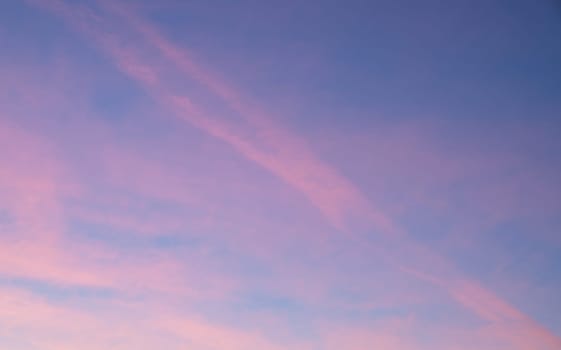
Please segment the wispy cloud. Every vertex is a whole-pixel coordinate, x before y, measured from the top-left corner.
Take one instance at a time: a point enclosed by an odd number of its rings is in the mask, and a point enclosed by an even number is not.
[[[175,43],[127,5],[106,1],[74,3],[60,0],[31,0],[27,2],[61,17],[71,30],[110,60],[114,67],[134,88],[144,92],[155,104],[149,112],[137,109],[117,120],[98,118],[89,103],[93,91],[87,87],[95,73],[83,76],[76,73],[91,66],[65,67],[65,78],[47,82],[22,69],[25,82],[19,81],[17,70],[10,79],[10,91],[22,98],[16,109],[8,102],[0,110],[0,241],[0,301],[7,313],[0,316],[0,336],[10,339],[29,339],[30,346],[53,349],[114,347],[119,349],[159,347],[209,349],[314,349],[382,347],[386,349],[469,349],[450,340],[456,336],[471,339],[482,349],[557,349],[560,339],[512,304],[463,271],[442,254],[409,233],[396,208],[388,204],[385,191],[369,193],[321,156],[312,142],[273,117],[215,71],[197,62],[189,51]],[[415,143],[416,134],[404,130],[405,134],[367,142],[363,147],[385,159],[366,167],[379,188],[411,179],[417,166],[444,167],[434,176],[418,180],[424,188],[403,186],[410,202],[438,205],[447,199],[428,192],[438,184],[477,175],[481,166]],[[514,210],[506,203],[495,202],[487,210],[504,218]],[[101,290],[108,293],[106,299],[93,301],[84,296]],[[438,312],[452,315],[449,322],[441,322]],[[353,153],[357,162],[375,157]],[[393,183],[395,172],[408,175]],[[0,86],[5,100],[7,86]],[[335,149],[343,143],[332,139]],[[402,201],[400,209],[413,205]],[[42,116],[46,109],[52,121]]]
[[[383,234],[401,234],[401,229],[388,217],[372,206],[356,188],[334,170],[316,158],[307,148],[303,141],[292,135],[279,125],[275,125],[269,117],[245,104],[237,92],[190,60],[188,54],[175,47],[151,27],[125,9],[103,3],[126,20],[167,58],[173,62],[181,72],[193,77],[219,96],[234,110],[238,113],[252,130],[251,134],[262,136],[255,141],[241,138],[246,132],[238,131],[224,122],[210,121],[184,97],[174,97],[170,102],[175,105],[180,116],[188,116],[191,121],[211,134],[228,142],[248,158],[257,162],[301,191],[339,227],[345,229],[345,222],[352,213],[357,211],[362,212],[367,222],[371,221]],[[472,281],[468,284],[474,286],[479,293],[468,293],[462,288],[450,287],[447,281],[444,287],[449,289],[452,297],[460,303],[485,319],[496,322],[504,321],[508,322],[519,321],[524,318],[521,314],[499,298]],[[461,280],[458,272],[454,272],[449,263],[435,256],[432,252],[426,251],[402,236],[397,242],[396,252],[389,256],[401,256],[401,250],[411,254],[409,258],[420,264],[427,273],[451,280]],[[133,68],[129,72],[147,85],[154,82],[153,75],[147,80],[135,73]],[[260,149],[275,149],[273,153],[263,154]],[[561,340],[548,336],[553,343],[561,344]],[[535,327],[531,321],[527,320],[530,327]],[[197,116],[196,121],[191,120],[193,115]],[[396,264],[404,264],[402,259]],[[436,266],[441,272],[435,271]]]

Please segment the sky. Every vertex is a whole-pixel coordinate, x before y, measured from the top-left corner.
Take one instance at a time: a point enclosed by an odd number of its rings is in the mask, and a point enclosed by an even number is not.
[[[561,350],[561,18],[561,6],[557,1],[443,0],[258,0],[137,0],[3,0],[0,13],[0,348],[14,350],[164,349],[223,350]]]

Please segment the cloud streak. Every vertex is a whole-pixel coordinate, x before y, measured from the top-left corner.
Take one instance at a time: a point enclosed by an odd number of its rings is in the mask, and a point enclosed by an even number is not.
[[[515,349],[555,349],[561,346],[561,340],[555,335],[475,280],[468,278],[449,261],[412,238],[403,226],[377,202],[369,200],[363,192],[334,168],[313,153],[308,143],[249,101],[236,89],[229,86],[213,72],[198,65],[187,51],[175,45],[149,23],[126,7],[106,1],[99,1],[97,6],[86,6],[58,0],[29,0],[31,4],[44,8],[57,15],[111,59],[118,69],[148,93],[164,112],[173,115],[234,149],[241,157],[266,170],[308,201],[339,234],[336,238],[326,235],[327,252],[310,254],[310,262],[320,253],[344,260],[343,248],[337,245],[337,240],[353,247],[357,257],[350,256],[346,264],[362,261],[358,255],[373,255],[380,266],[371,266],[371,271],[385,265],[446,292],[450,298],[476,316],[479,322],[488,326],[487,335]],[[141,152],[119,152],[105,144],[99,161],[106,181],[125,190],[126,204],[113,203],[118,198],[96,191],[102,179],[91,179],[91,189],[79,188],[60,161],[61,157],[37,140],[14,127],[0,124],[0,146],[19,144],[16,150],[27,149],[24,153],[0,153],[0,161],[10,166],[0,168],[0,191],[6,200],[0,202],[9,214],[8,229],[12,231],[0,249],[0,275],[12,278],[25,278],[53,284],[109,288],[128,295],[143,290],[142,297],[165,295],[177,302],[181,295],[189,295],[186,305],[211,295],[222,302],[240,297],[246,290],[242,284],[260,273],[254,265],[240,276],[228,278],[229,270],[222,267],[198,273],[197,265],[212,266],[213,253],[203,250],[195,255],[187,247],[173,252],[148,249],[142,257],[108,248],[109,244],[81,238],[75,243],[69,236],[72,230],[89,231],[88,225],[102,225],[104,236],[116,240],[115,231],[126,230],[142,234],[133,239],[142,240],[172,232],[198,231],[197,240],[212,227],[224,228],[207,217],[195,222],[188,219],[164,215],[147,218],[144,213],[151,212],[138,204],[139,198],[157,199],[158,210],[171,207],[181,214],[191,204],[214,211],[214,205],[185,189],[181,179],[188,174],[179,172],[168,163],[152,162]],[[216,326],[207,321],[178,315],[158,318],[154,323],[181,342],[201,349],[282,348],[268,338],[252,330]],[[398,350],[423,348],[392,334],[393,329],[378,335],[364,326],[364,330],[349,330],[333,336],[322,333],[315,336],[329,340],[326,348],[360,348],[372,344]],[[315,271],[300,272],[292,265],[275,260],[274,246],[265,248],[245,237],[237,246],[276,266],[269,269],[287,269],[276,276],[293,276],[282,291],[313,289],[311,281],[299,286],[294,276],[304,279]],[[205,88],[206,94],[219,103],[219,107],[211,108],[190,95],[186,83],[193,81]],[[317,282],[327,284],[335,282],[339,277],[323,276],[324,269],[316,268]],[[313,309],[330,297],[330,290],[313,291],[320,300],[307,306]],[[373,291],[381,284],[365,274],[362,284]],[[159,316],[168,312],[157,305],[152,311]],[[267,283],[256,282],[253,288],[264,288]],[[78,220],[77,229],[69,227],[71,220]],[[101,203],[112,210],[98,210]],[[285,301],[269,301],[270,304],[289,303]],[[301,348],[313,348],[302,341]],[[235,254],[226,249],[221,255]],[[229,112],[222,114],[217,111],[221,108]],[[516,334],[525,334],[524,341]]]
[[[240,151],[244,156],[258,163],[302,192],[339,228],[345,229],[350,215],[358,210],[382,234],[399,235],[400,239],[389,244],[397,245],[395,253],[389,256],[400,256],[403,250],[411,253],[414,260],[413,264],[420,263],[428,274],[435,273],[434,266],[438,266],[441,271],[445,271],[442,277],[455,282],[443,284],[457,301],[484,319],[494,322],[524,322],[528,327],[539,329],[533,322],[509,305],[473,281],[463,282],[458,273],[446,262],[408,240],[394,222],[366,200],[356,188],[327,165],[318,160],[307,148],[304,142],[291,135],[280,126],[273,123],[271,118],[247,106],[234,90],[189,59],[189,55],[174,46],[151,27],[127,10],[105,2],[101,3],[125,19],[183,73],[190,75],[220,97],[246,121],[257,141],[249,141],[239,136],[244,134],[222,121],[209,121],[193,104],[184,97],[173,97],[170,103],[176,107],[178,116],[190,116],[189,121],[214,136],[224,140]],[[561,346],[561,340],[552,335],[543,332],[537,332],[536,342],[543,337],[549,346]],[[148,74],[150,78],[146,79],[142,74],[134,73],[135,68],[127,69],[135,77],[147,85],[153,84],[155,79],[153,74]],[[261,149],[273,149],[272,153],[264,154]],[[149,70],[145,67],[139,71],[146,73]],[[395,263],[402,264],[403,260]]]

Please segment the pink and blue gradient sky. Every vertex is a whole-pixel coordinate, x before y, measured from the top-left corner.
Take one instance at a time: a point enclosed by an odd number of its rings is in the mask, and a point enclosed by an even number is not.
[[[13,350],[138,349],[247,350],[291,349],[312,350],[561,350],[561,162],[561,8],[552,1],[451,0],[301,1],[217,1],[3,0],[0,13],[0,348]]]

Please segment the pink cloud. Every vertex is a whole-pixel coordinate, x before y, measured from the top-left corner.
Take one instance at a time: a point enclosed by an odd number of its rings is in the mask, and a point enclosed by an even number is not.
[[[203,120],[197,119],[195,124],[217,137],[226,140],[248,158],[257,162],[304,193],[339,228],[345,228],[344,221],[349,213],[358,211],[366,213],[366,217],[385,233],[397,233],[401,231],[392,220],[373,207],[352,184],[337,174],[333,169],[317,160],[307,149],[305,143],[289,134],[261,113],[245,106],[236,93],[219,80],[197,66],[183,53],[157,34],[155,30],[123,9],[117,9],[118,13],[126,19],[167,57],[178,66],[179,70],[193,76],[226,101],[229,106],[240,114],[257,133],[267,136],[265,145],[278,150],[275,156],[265,155],[258,151],[266,147],[254,147],[252,143],[240,138],[241,131],[233,134],[228,126],[215,122],[208,124]],[[497,314],[507,318],[513,315],[513,308],[489,292],[485,291],[491,297],[483,299],[476,298],[467,300],[460,294],[451,289],[451,296],[463,305],[487,319],[489,314],[483,312],[485,307],[492,306]],[[414,255],[423,261],[428,260],[423,266],[430,266],[432,270],[436,266],[442,266],[442,278],[456,278],[457,272],[450,276],[452,269],[444,267],[449,264],[431,253],[403,239],[399,244],[415,251]],[[202,115],[190,102],[180,99],[180,115]],[[535,327],[530,323],[530,328]]]
[[[88,20],[98,22],[100,18],[93,16],[88,19],[89,13],[75,12],[62,4],[63,9],[55,8],[56,12],[72,23],[81,18],[78,27],[94,39],[107,54],[115,59],[120,68],[147,88],[155,99],[169,105],[177,115],[214,136],[229,143],[247,158],[256,162],[286,181],[307,196],[337,227],[347,229],[349,213],[353,213],[353,218],[358,218],[384,232],[401,236],[397,239],[393,237],[388,244],[391,249],[388,259],[399,265],[422,265],[427,274],[434,275],[443,280],[457,280],[458,273],[447,262],[420,246],[408,240],[392,220],[374,208],[350,182],[343,178],[332,168],[318,160],[307,148],[304,143],[268,119],[243,106],[237,97],[222,85],[203,73],[196,73],[196,66],[183,56],[178,56],[178,50],[171,51],[165,41],[135,20],[130,21],[131,16],[126,16],[135,28],[147,37],[149,43],[153,44],[183,70],[188,72],[207,85],[245,118],[246,128],[251,128],[250,137],[245,129],[221,119],[209,117],[185,97],[175,95],[158,76],[157,70],[159,67],[149,63],[150,57],[137,55],[138,49],[130,45],[126,47],[121,46],[115,36],[98,31],[88,25]],[[480,301],[472,299],[475,305],[459,298],[461,304],[478,313]],[[410,261],[405,262],[397,257],[407,256]],[[458,298],[457,294],[450,290],[452,297]],[[150,51],[146,47],[142,47],[142,51]],[[377,253],[388,254],[380,249]],[[270,148],[270,152],[263,151]]]
[[[117,11],[112,15],[123,16],[147,41],[133,40],[124,45],[118,33],[104,32],[105,25],[112,29],[115,24],[88,10],[76,10],[62,2],[41,1],[86,34],[115,62],[122,71],[145,88],[156,101],[179,117],[212,136],[230,145],[246,158],[266,169],[306,197],[327,219],[337,229],[350,233],[357,227],[370,230],[374,229],[387,236],[380,247],[372,246],[361,237],[349,237],[358,245],[366,245],[383,260],[406,271],[443,288],[459,303],[485,320],[508,329],[507,335],[521,328],[529,335],[528,343],[558,345],[558,339],[473,280],[468,282],[450,263],[409,239],[395,221],[370,202],[362,192],[334,169],[314,155],[306,143],[262,113],[244,103],[239,94],[211,74],[206,72],[189,60],[187,55],[160,36],[149,26],[127,12]],[[101,253],[87,249],[93,256],[92,266],[69,267],[68,262],[82,261],[82,251],[74,256],[65,253],[68,246],[62,245],[53,250],[29,244],[24,251],[40,257],[33,263],[19,258],[12,245],[6,249],[6,273],[58,280],[67,280],[72,283],[121,285],[157,289],[172,285],[184,272],[177,261],[162,260],[160,265],[149,259],[124,261],[117,272],[107,272],[108,265],[99,264],[96,254],[114,256],[110,250],[101,249]],[[141,159],[137,155],[110,153],[105,159],[112,181],[128,186],[136,192],[143,191],[154,195],[188,202],[190,194],[181,190],[180,184],[172,183],[177,177],[169,176],[170,169]],[[172,319],[166,322],[174,333],[204,348],[278,348],[259,336],[245,332],[238,334],[229,329],[218,328],[197,322]],[[66,230],[58,218],[51,223],[49,211],[60,207],[58,194],[50,188],[52,178],[46,177],[46,184],[39,182],[33,186],[31,179],[15,196],[19,198],[31,198],[20,205],[18,222],[28,222],[24,229],[33,232],[44,230],[52,231],[55,237]],[[236,123],[210,114],[173,88],[165,78],[170,71],[178,76],[182,74],[192,76],[203,84],[241,117]],[[408,349],[409,344],[392,335],[387,334],[371,335],[361,330],[336,338],[333,344],[345,344],[349,348],[359,348],[369,343],[384,345],[389,348]],[[146,224],[142,219],[119,214],[118,218],[90,210],[78,209],[75,214],[92,221],[104,222],[110,225],[135,228]],[[136,170],[119,172],[118,163]],[[216,289],[230,291],[228,283],[219,284]],[[170,60],[177,68],[170,68],[160,62]],[[166,227],[167,223],[155,220],[154,227]],[[17,175],[7,174],[3,183],[8,183]],[[169,222],[170,230],[185,223]],[[216,341],[219,337],[231,339],[227,344]],[[53,175],[55,184],[61,177]],[[39,197],[47,201],[42,205]],[[130,179],[130,174],[139,176]],[[198,288],[204,290],[204,284]]]
[[[2,312],[0,334],[8,337],[15,334],[25,336],[28,342],[44,349],[97,349],[101,348],[124,349],[148,349],[163,346],[169,349],[181,349],[187,346],[194,346],[198,349],[281,349],[257,334],[220,325],[170,312],[151,304],[137,304],[127,305],[113,303],[111,308],[102,307],[95,311],[86,309],[82,306],[57,304],[17,289],[2,289],[0,291],[0,305]],[[134,314],[141,316],[134,318]]]
[[[76,193],[86,194],[83,187],[79,192],[66,190],[66,182],[78,184],[61,165],[53,147],[34,134],[2,121],[0,125],[0,141],[5,151],[0,154],[3,166],[0,175],[0,189],[3,194],[0,204],[8,213],[11,221],[4,227],[8,230],[2,232],[0,250],[0,274],[7,277],[28,279],[63,285],[110,288],[126,292],[143,291],[178,294],[210,298],[228,294],[235,286],[232,280],[225,276],[209,279],[207,273],[198,273],[194,267],[189,273],[183,263],[157,254],[145,257],[131,256],[106,245],[69,237],[67,223],[70,218],[80,217],[97,222],[102,221],[112,226],[132,228],[137,232],[150,231],[149,225],[165,229],[160,219],[141,220],[126,216],[126,208],[117,216],[105,216],[98,213],[84,213],[76,206],[67,206],[68,198],[75,198]],[[171,223],[170,229],[185,224],[180,222]]]
[[[417,345],[413,345],[412,340],[407,340],[402,336],[387,331],[375,331],[371,329],[356,329],[336,331],[326,336],[326,345],[325,349],[335,350],[338,349],[369,349],[402,350],[418,350],[422,348]]]
[[[284,349],[285,347],[275,344],[264,337],[255,332],[238,330],[230,326],[224,326],[214,325],[200,320],[180,318],[169,318],[158,321],[158,325],[163,328],[169,330],[181,338],[190,346],[199,349],[219,349],[232,350],[255,349],[273,350],[278,349]]]
[[[2,165],[0,172],[0,190],[3,194],[4,199],[0,205],[5,205],[16,221],[17,230],[20,234],[40,240],[46,239],[50,241],[56,240],[62,225],[61,210],[59,199],[61,193],[65,190],[65,186],[61,179],[61,165],[54,160],[52,153],[47,142],[14,126],[10,125],[6,121],[0,120],[0,146],[3,151],[0,155],[0,161]],[[48,213],[48,215],[36,216],[36,212]]]

